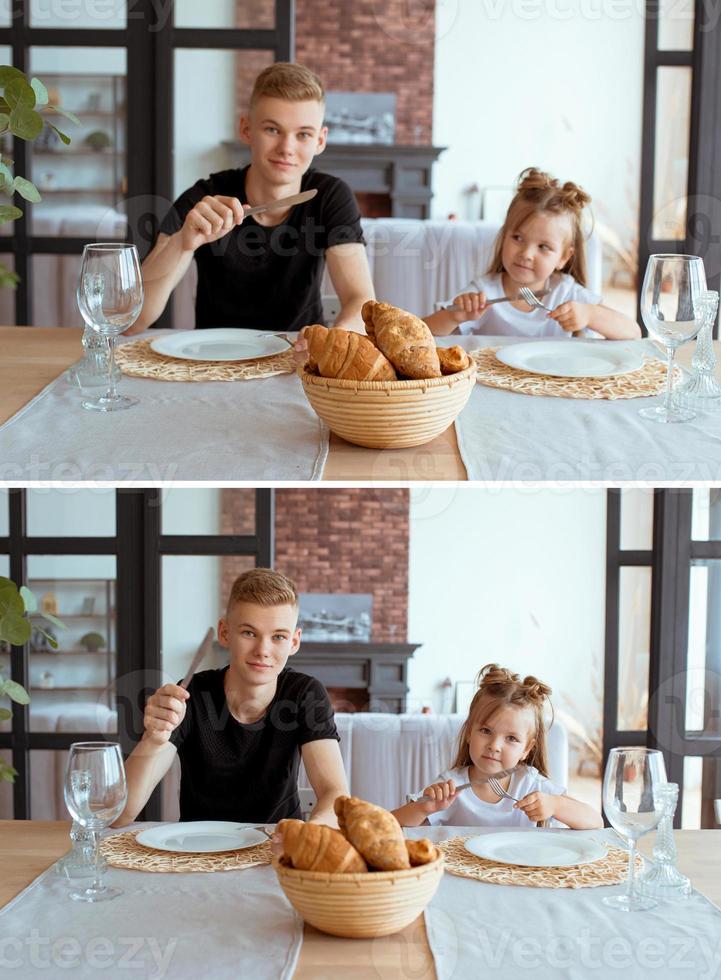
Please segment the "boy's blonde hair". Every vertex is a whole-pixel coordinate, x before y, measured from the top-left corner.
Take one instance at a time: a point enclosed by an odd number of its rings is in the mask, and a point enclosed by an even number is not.
[[[237,602],[248,602],[264,607],[291,605],[297,609],[299,605],[298,593],[295,585],[287,576],[268,568],[254,568],[241,574],[233,583],[228,600],[226,616],[229,616],[231,610]]]
[[[570,216],[572,223],[572,241],[573,251],[568,261],[561,271],[570,275],[584,287],[588,284],[586,249],[586,236],[582,226],[583,209],[591,203],[591,197],[578,185],[569,181],[561,187],[558,180],[547,173],[534,168],[528,168],[520,174],[516,193],[510,205],[503,225],[498,234],[495,244],[493,257],[487,273],[503,273],[502,254],[503,244],[507,234],[517,231],[529,217],[542,212]]]
[[[546,732],[544,713],[545,704],[552,689],[530,674],[521,680],[519,675],[495,664],[486,664],[477,677],[478,689],[471,703],[468,716],[459,734],[456,757],[452,765],[453,770],[472,765],[468,743],[474,727],[485,724],[500,707],[509,706],[520,709],[530,707],[534,710],[535,723],[532,735],[533,745],[525,761],[528,765],[533,766],[544,776],[549,777]]]
[[[309,69],[301,65],[288,62],[277,62],[264,69],[256,78],[250,100],[250,107],[253,108],[261,97],[271,97],[293,102],[308,101],[316,101],[323,104],[325,100],[325,91],[320,79]]]

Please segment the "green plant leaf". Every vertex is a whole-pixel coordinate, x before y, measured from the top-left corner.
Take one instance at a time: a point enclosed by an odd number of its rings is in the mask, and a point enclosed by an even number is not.
[[[21,217],[23,212],[17,207],[10,205],[0,205],[0,223],[12,220],[16,220],[17,218]]]
[[[4,684],[4,693],[17,703],[25,705],[29,703],[30,699],[28,694],[24,687],[15,681],[7,680]]]
[[[6,640],[16,646],[21,646],[29,640],[31,633],[31,625],[23,615],[19,615],[14,611],[10,611],[0,618],[0,637]]]
[[[10,119],[10,124],[12,132],[17,136],[27,141],[31,141],[35,140],[42,130],[44,123],[42,116],[32,108],[23,103],[20,103],[13,108]]]
[[[56,638],[47,632],[41,627],[36,627],[41,634],[45,637],[52,649],[58,649],[58,642]]]
[[[15,288],[20,281],[20,277],[14,272],[8,269],[0,262],[0,288]]]
[[[0,161],[0,175],[3,179],[0,188],[5,187],[11,192],[14,177],[9,167],[4,163]]]
[[[0,112],[0,132],[4,132],[9,128],[10,124],[10,115],[4,112]]]
[[[48,109],[58,113],[66,118],[78,126],[82,125],[80,119],[73,113],[56,106],[52,106],[48,105]]]
[[[12,716],[12,710],[4,707],[0,707],[0,721],[4,721],[9,720]]]
[[[6,782],[14,783],[17,772],[11,765],[7,764],[4,760],[0,760],[0,781],[8,781]]]
[[[20,78],[24,79],[25,75],[18,69],[12,66],[2,65],[4,66],[0,66],[0,86],[4,87],[7,84],[14,78]]]
[[[37,600],[33,592],[25,586],[20,586],[19,593],[23,600],[25,611],[31,613],[37,611]]]
[[[4,96],[7,103],[11,110],[17,108],[20,104],[31,109],[36,105],[36,94],[32,87],[23,76],[13,79],[5,85]]]
[[[22,177],[15,177],[11,188],[22,196],[25,200],[35,203],[42,201],[40,193],[32,182]]]
[[[61,629],[65,629],[66,625],[60,620],[51,614],[43,612],[42,615],[43,619],[44,619]]]
[[[54,130],[61,140],[65,145],[69,145],[71,143],[71,139],[64,133],[51,123],[47,123],[53,131]]]
[[[36,105],[41,106],[47,106],[49,98],[47,90],[44,84],[40,80],[34,77],[31,80],[30,84],[36,96]]]

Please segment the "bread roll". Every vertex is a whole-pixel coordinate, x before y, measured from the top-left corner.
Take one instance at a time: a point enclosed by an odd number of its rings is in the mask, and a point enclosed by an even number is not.
[[[328,329],[321,325],[313,325],[305,328],[303,338],[308,342],[308,369],[319,373],[322,377],[362,381],[375,381],[396,380],[396,373],[392,365],[379,349],[364,335],[339,328]]]
[[[362,307],[362,314],[368,336],[385,355],[399,373],[407,378],[420,379],[440,377],[441,372],[439,360],[433,335],[425,322],[412,314],[391,305],[368,300]]]
[[[410,863],[413,867],[429,863],[436,859],[437,853],[435,846],[429,839],[424,838],[419,840],[407,840],[405,841]]]
[[[334,873],[343,873],[364,872],[368,870],[366,862],[351,843],[339,832],[325,825],[292,819],[282,819],[275,828],[282,838],[285,856],[295,868],[303,870],[324,871]]]
[[[396,818],[387,810],[354,797],[340,796],[335,801],[334,806],[341,830],[370,866],[379,870],[398,870],[410,868],[410,862],[402,830]]]
[[[449,348],[437,348],[442,375],[454,374],[469,367],[471,363],[471,359],[464,349],[459,346],[454,346]]]

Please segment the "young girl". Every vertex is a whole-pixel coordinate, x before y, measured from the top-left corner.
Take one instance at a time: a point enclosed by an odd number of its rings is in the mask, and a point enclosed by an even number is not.
[[[425,789],[423,795],[430,798],[407,804],[393,811],[402,826],[419,826],[424,823],[463,826],[487,825],[513,827],[528,827],[552,818],[574,829],[594,829],[604,827],[600,815],[590,806],[566,795],[565,788],[548,779],[546,731],[543,715],[550,688],[531,675],[523,680],[516,674],[495,664],[484,666],[479,675],[479,688],[472,701],[467,719],[460,732],[456,756],[451,770],[443,774],[440,780]],[[499,798],[484,780],[500,771],[519,767],[514,773],[499,780],[504,790],[519,802]],[[471,787],[456,792],[456,787],[469,782]]]
[[[563,185],[546,173],[530,167],[520,175],[518,187],[496,241],[492,262],[486,274],[478,276],[453,302],[460,311],[442,310],[424,318],[434,335],[448,335],[458,328],[464,334],[543,336],[569,337],[587,333],[589,328],[608,339],[630,339],[640,337],[642,332],[636,322],[623,314],[601,304],[599,296],[587,288],[585,237],[581,224],[583,210],[592,198],[571,181]],[[529,287],[552,312],[532,307],[517,298],[521,287]],[[513,301],[487,305],[489,300],[507,295]]]

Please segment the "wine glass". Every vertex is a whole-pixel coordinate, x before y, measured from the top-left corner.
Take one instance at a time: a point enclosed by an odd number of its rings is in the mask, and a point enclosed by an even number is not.
[[[64,793],[66,805],[74,820],[93,834],[94,870],[92,883],[86,888],[80,888],[69,893],[72,899],[78,901],[97,902],[111,899],[122,893],[121,889],[103,885],[99,865],[100,831],[114,822],[124,810],[127,800],[127,788],[122,754],[118,743],[98,742],[79,742],[71,744],[65,776]]]
[[[700,298],[706,290],[706,278],[702,259],[697,256],[670,254],[658,254],[650,257],[645,274],[641,299],[641,312],[644,323],[650,335],[666,347],[668,362],[664,404],[640,409],[638,414],[647,419],[665,423],[687,421],[695,417],[695,412],[674,404],[672,392],[674,357],[677,348],[697,335],[705,322]]]
[[[137,399],[118,394],[114,352],[115,337],[126,330],[137,320],[143,306],[143,288],[138,253],[134,245],[111,243],[94,243],[84,247],[77,296],[79,308],[85,322],[106,341],[108,350],[108,388],[104,395],[82,401],[83,408],[107,412],[127,408],[137,403]]]
[[[627,890],[625,894],[603,897],[603,903],[621,911],[645,910],[656,906],[656,902],[638,895],[635,890],[635,866],[638,838],[656,828],[663,815],[663,809],[658,792],[659,785],[667,781],[663,756],[660,751],[639,747],[622,747],[611,749],[606,766],[603,787],[603,807],[607,818],[614,829],[629,841],[629,857]]]

